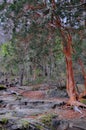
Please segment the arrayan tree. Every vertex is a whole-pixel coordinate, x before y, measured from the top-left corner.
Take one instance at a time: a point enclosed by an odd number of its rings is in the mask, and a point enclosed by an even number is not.
[[[10,20],[12,27],[13,37],[23,37],[25,38],[29,34],[31,34],[32,30],[31,28],[33,25],[38,25],[37,31],[34,26],[34,31],[36,34],[38,30],[40,30],[38,35],[45,29],[46,31],[47,29],[49,33],[46,36],[47,41],[52,40],[54,37],[55,39],[54,35],[56,36],[56,31],[60,38],[61,36],[61,43],[63,47],[63,52],[65,56],[66,67],[67,75],[67,83],[66,87],[69,98],[69,104],[75,106],[82,106],[86,107],[86,106],[78,101],[79,100],[79,96],[75,88],[76,84],[75,84],[73,71],[72,60],[72,54],[76,52],[75,51],[73,47],[73,44],[77,45],[75,44],[77,43],[73,43],[73,38],[74,34],[79,33],[80,35],[80,31],[83,31],[86,25],[85,16],[86,2],[85,4],[84,0],[65,0],[67,1],[63,0],[19,0],[9,1],[9,2],[5,0],[0,7],[1,11],[1,15],[2,23],[5,23],[4,27],[6,27],[7,24]],[[83,33],[79,36],[82,38],[83,37],[82,35]],[[34,39],[33,35],[31,35],[32,39]],[[4,7],[4,11],[3,9]]]
[[[52,25],[53,23],[55,27],[59,28],[60,33],[62,38],[63,50],[63,52],[65,56],[66,65],[67,77],[67,82],[66,86],[67,92],[70,98],[68,103],[71,105],[84,106],[86,106],[82,104],[77,101],[79,98],[79,96],[77,92],[76,91],[76,87],[75,87],[76,85],[74,79],[73,67],[72,58],[73,49],[72,46],[72,36],[70,32],[69,33],[70,29],[66,28],[63,24],[62,25],[61,18],[55,14],[56,7],[56,3],[55,0],[52,0],[52,6],[53,14],[53,18]],[[83,72],[84,74],[84,71]]]

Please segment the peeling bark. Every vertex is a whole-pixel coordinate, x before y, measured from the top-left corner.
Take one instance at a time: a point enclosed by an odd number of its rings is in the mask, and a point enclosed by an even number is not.
[[[77,100],[77,96],[75,88],[74,76],[73,71],[72,58],[72,52],[71,47],[72,43],[72,39],[71,37],[70,39],[71,35],[68,40],[67,42],[67,46],[65,47],[64,48],[64,53],[66,61],[66,65],[67,77],[67,85],[66,86],[68,95],[70,98],[70,100],[72,100],[76,101]]]

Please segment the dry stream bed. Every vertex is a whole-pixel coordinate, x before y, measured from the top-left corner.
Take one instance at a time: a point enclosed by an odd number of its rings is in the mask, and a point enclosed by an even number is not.
[[[82,114],[75,111],[71,108],[69,106],[69,108],[65,106],[65,101],[67,101],[67,96],[66,92],[58,89],[57,91],[57,89],[46,84],[42,84],[37,86],[33,87],[35,86],[11,87],[4,90],[0,90],[0,130],[86,130],[86,109],[82,108],[80,108],[82,112]]]

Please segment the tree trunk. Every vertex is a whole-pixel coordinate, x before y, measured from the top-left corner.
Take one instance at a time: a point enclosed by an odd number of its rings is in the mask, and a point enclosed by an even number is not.
[[[29,68],[30,76],[32,76],[33,72],[32,74],[33,68],[32,70],[32,65],[30,65]]]
[[[72,59],[69,55],[69,57],[66,57],[66,64],[67,78],[67,86],[66,84],[68,96],[70,97],[70,99],[75,100],[76,100],[75,84],[74,79],[74,78],[72,64]]]
[[[76,106],[82,106],[86,107],[86,105],[84,105],[84,104],[77,101],[78,100],[77,93],[75,89],[74,75],[73,73],[72,58],[72,37],[68,29],[63,26],[63,25],[59,16],[58,16],[53,12],[54,17],[53,18],[53,22],[51,24],[55,23],[54,24],[54,28],[56,26],[57,29],[58,27],[61,34],[63,40],[62,45],[63,45],[63,49],[66,61],[66,65],[67,77],[67,91],[70,99],[68,103],[71,105]],[[56,5],[55,0],[53,0],[51,1],[52,7],[53,10],[57,9]]]
[[[66,47],[64,47],[64,53],[66,61],[66,65],[67,79],[67,84],[66,84],[68,96],[70,97],[70,101],[76,101],[77,100],[77,96],[75,88],[74,76],[73,71],[72,57],[72,51],[71,46],[72,40],[70,37],[67,42],[68,42]]]
[[[36,72],[36,65],[34,65],[33,70],[33,80],[36,80],[37,77]]]
[[[20,78],[20,86],[24,85],[23,84],[24,73],[24,69],[21,69]]]

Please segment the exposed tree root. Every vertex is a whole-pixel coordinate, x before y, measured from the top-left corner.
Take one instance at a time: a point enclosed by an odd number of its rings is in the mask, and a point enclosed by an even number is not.
[[[69,100],[67,104],[71,106],[83,107],[86,108],[86,105],[78,101],[73,101]]]
[[[67,103],[67,105],[69,105],[73,107],[73,110],[82,114],[82,112],[79,108],[79,107],[83,107],[86,108],[86,105],[80,102],[75,100],[76,101],[73,100],[69,100]]]
[[[84,92],[79,95],[79,99],[85,97],[86,95],[86,89]]]

